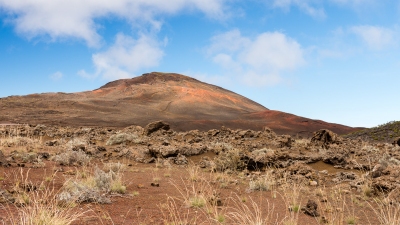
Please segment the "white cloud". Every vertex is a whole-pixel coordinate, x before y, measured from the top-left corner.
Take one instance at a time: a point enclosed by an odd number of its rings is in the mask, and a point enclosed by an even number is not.
[[[321,7],[322,2],[317,0],[273,0],[272,6],[277,8],[281,8],[288,11],[292,5],[297,7],[305,13],[315,18],[325,18],[326,16],[325,12],[322,6]]]
[[[241,33],[240,33],[239,29],[233,29],[233,30],[217,35],[213,36],[211,39],[211,44],[208,48],[208,53],[211,54],[215,52],[221,51],[221,50],[229,52],[234,52],[239,50],[246,46],[251,42],[249,38],[245,37],[242,37]]]
[[[370,49],[377,50],[381,50],[393,44],[394,44],[394,31],[390,29],[382,27],[374,26],[355,26],[350,28],[350,31],[359,36],[367,45]]]
[[[376,0],[330,0],[330,1],[338,4],[347,5],[352,5],[354,6],[362,4],[367,4],[372,3],[378,1]]]
[[[142,35],[137,39],[133,39],[133,38],[120,33],[116,37],[115,43],[105,51],[92,55],[92,59],[96,69],[95,74],[90,74],[83,70],[79,71],[78,74],[87,78],[101,77],[108,80],[113,80],[123,78],[133,77],[142,69],[154,67],[158,65],[164,54],[161,48],[161,43],[150,36]]]
[[[331,7],[332,3],[337,6],[347,7],[359,13],[371,13],[371,10],[377,10],[381,6],[387,4],[387,2],[380,0],[263,0],[269,3],[272,7],[277,8],[283,9],[285,11],[290,11],[291,7],[297,7],[300,11],[313,17],[319,19],[323,19],[327,17],[325,10],[325,7]]]
[[[54,80],[55,81],[60,80],[63,76],[63,74],[59,71],[56,72],[50,75],[50,79]]]
[[[283,81],[282,74],[288,71],[296,69],[305,63],[303,55],[303,50],[300,45],[294,40],[279,32],[266,32],[252,38],[242,36],[239,30],[236,29],[231,31],[212,37],[210,46],[207,47],[207,52],[214,63],[220,66],[225,70],[247,84],[254,86],[274,85]]]
[[[98,46],[101,42],[101,38],[97,31],[99,24],[96,24],[95,20],[101,18],[113,16],[130,22],[131,26],[137,26],[142,23],[149,25],[156,30],[160,29],[161,23],[158,17],[161,15],[178,13],[183,10],[198,10],[213,18],[223,18],[225,15],[223,11],[224,0],[131,0],[67,0],[0,0],[0,9],[6,12],[10,17],[6,20],[15,25],[16,32],[31,38],[43,35],[48,36],[53,40],[61,38],[76,38],[84,41],[90,46]]]
[[[277,32],[266,32],[258,36],[241,54],[242,60],[253,67],[262,69],[271,68],[274,70],[281,70],[294,69],[300,65],[304,62],[302,52],[301,46],[294,40],[285,36],[283,33]]]

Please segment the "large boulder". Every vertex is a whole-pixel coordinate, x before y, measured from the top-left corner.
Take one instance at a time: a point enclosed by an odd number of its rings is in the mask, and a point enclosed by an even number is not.
[[[170,125],[162,121],[155,121],[150,123],[146,126],[144,131],[146,135],[149,135],[157,131],[162,129],[163,130],[168,130],[170,129]]]
[[[169,146],[158,145],[156,146],[150,146],[149,148],[149,152],[153,157],[160,158],[174,157],[178,155],[179,151],[179,149],[178,149],[174,146],[169,145]]]
[[[278,146],[279,148],[283,148],[286,147],[291,148],[293,143],[295,142],[290,135],[280,135],[282,136],[278,137],[278,140],[277,140],[279,144]]]
[[[321,129],[320,131],[314,132],[314,134],[311,140],[311,143],[324,146],[328,146],[335,143],[337,144],[341,143],[341,138],[335,133],[329,130],[325,129]]]

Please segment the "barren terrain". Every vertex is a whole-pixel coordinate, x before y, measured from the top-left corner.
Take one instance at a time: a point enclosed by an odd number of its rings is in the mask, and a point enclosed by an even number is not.
[[[295,139],[288,135],[279,135],[270,129],[258,131],[223,128],[203,131],[176,132],[163,122],[155,122],[144,127],[132,126],[121,129],[84,127],[9,125],[0,125],[0,203],[0,220],[5,224],[206,224],[369,224],[400,224],[399,192],[400,146],[382,143],[373,143],[343,138],[328,130],[320,130],[308,139]]]
[[[376,142],[389,139],[362,138],[372,132],[371,138],[383,133],[393,137],[397,131],[389,132],[389,128],[368,131],[306,118],[269,109],[249,99],[219,87],[201,82],[183,75],[153,72],[139,77],[111,82],[95,90],[77,93],[50,93],[0,98],[0,220],[2,224],[58,224],[161,224],[165,225],[226,224],[260,225],[343,224],[400,225],[400,138],[392,142]],[[390,127],[397,127],[397,123],[389,123]]]
[[[342,125],[301,117],[291,114],[268,109],[261,105],[245,97],[219,87],[205,83],[183,75],[170,73],[161,73],[153,72],[136,78],[119,80],[109,83],[96,90],[76,93],[55,93],[33,94],[25,96],[12,96],[0,99],[0,123],[4,122],[22,124],[40,124],[70,126],[78,127],[83,126],[98,126],[122,128],[133,125],[144,126],[152,121],[161,120],[168,122],[174,130],[179,131],[218,129],[223,126],[233,129],[243,129],[262,130],[265,126],[270,128],[279,134],[287,134],[305,136],[310,136],[315,131],[321,129],[329,129],[339,134],[344,134],[352,132],[358,129]]]

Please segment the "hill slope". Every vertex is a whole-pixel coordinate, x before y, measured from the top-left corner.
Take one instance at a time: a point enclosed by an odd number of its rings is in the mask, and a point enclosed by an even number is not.
[[[354,139],[360,138],[360,139],[368,141],[379,141],[392,142],[395,138],[399,138],[400,136],[400,121],[392,121],[372,128],[364,129],[348,134],[346,137]]]
[[[79,126],[94,126],[123,127],[136,124],[142,126],[156,120],[163,120],[171,124],[172,128],[179,131],[192,130],[192,129],[207,130],[224,126],[234,129],[247,129],[260,130],[266,125],[278,133],[295,134],[308,134],[319,129],[326,128],[340,134],[352,132],[355,128],[313,120],[277,111],[272,111],[249,99],[235,93],[219,87],[205,83],[183,75],[171,73],[160,73],[154,72],[130,79],[124,79],[111,82],[95,90],[68,94],[60,93],[33,94],[25,96],[14,96],[0,99],[0,121],[9,121],[15,123],[45,124]]]

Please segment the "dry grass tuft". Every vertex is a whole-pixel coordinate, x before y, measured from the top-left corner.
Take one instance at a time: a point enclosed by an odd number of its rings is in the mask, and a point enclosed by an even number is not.
[[[273,220],[274,206],[270,204],[268,200],[260,199],[259,204],[251,198],[248,199],[249,204],[245,204],[239,196],[231,198],[230,205],[234,205],[229,207],[228,206],[228,211],[225,216],[234,224],[249,225],[261,225],[274,224],[278,224],[278,222]]]
[[[68,150],[64,152],[55,156],[54,156],[53,160],[59,164],[59,165],[68,166],[84,166],[88,164],[90,160],[90,158],[86,153],[81,150],[77,151]]]
[[[218,156],[214,159],[215,166],[214,170],[219,172],[223,172],[224,171],[229,170],[233,171],[242,170],[246,167],[246,163],[241,159],[241,151],[238,149],[232,149],[222,152],[220,152]]]

